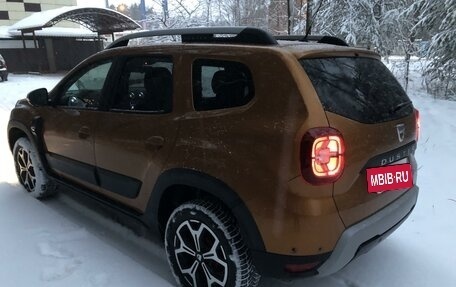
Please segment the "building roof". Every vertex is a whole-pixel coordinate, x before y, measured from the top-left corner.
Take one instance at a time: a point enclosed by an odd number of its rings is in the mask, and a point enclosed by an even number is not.
[[[30,32],[44,28],[53,26],[59,22],[66,20],[79,24],[98,34],[109,34],[129,30],[133,30],[141,28],[140,25],[130,18],[116,11],[110,9],[87,7],[68,6],[55,9],[34,13],[11,26],[8,31],[12,32],[17,31]]]

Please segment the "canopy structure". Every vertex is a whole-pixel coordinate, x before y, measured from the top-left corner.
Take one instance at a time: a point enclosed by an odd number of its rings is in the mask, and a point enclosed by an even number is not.
[[[28,17],[21,20],[9,28],[9,31],[20,31],[22,34],[27,33],[34,33],[34,31],[53,26],[58,23],[65,20],[79,24],[98,34],[112,34],[115,32],[120,32],[129,30],[133,30],[141,28],[139,24],[130,18],[116,11],[110,9],[86,7],[68,6],[36,13],[35,13]]]

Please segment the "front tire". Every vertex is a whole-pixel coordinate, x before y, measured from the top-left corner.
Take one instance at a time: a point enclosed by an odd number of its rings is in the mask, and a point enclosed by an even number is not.
[[[22,137],[17,140],[13,149],[13,153],[17,177],[20,183],[30,195],[36,198],[43,198],[55,194],[55,189],[51,184],[41,162],[40,158],[36,149],[27,138]]]
[[[253,287],[257,285],[260,277],[256,272],[249,255],[248,250],[242,238],[239,227],[233,217],[220,205],[209,201],[195,200],[180,206],[173,212],[168,221],[165,233],[165,246],[169,263],[176,279],[181,286],[188,287]]]

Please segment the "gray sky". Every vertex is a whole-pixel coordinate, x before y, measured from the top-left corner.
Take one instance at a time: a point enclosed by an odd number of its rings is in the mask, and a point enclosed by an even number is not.
[[[77,0],[78,6],[82,6],[101,7],[105,7],[105,0]],[[135,3],[139,4],[141,0],[108,0],[110,5],[118,6],[118,5],[124,3],[122,4],[130,5]],[[150,0],[146,0],[146,6],[152,6],[152,1]]]

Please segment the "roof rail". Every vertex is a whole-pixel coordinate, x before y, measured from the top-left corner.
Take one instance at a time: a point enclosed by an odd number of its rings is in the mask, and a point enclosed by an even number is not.
[[[200,27],[196,28],[169,29],[161,30],[154,30],[135,33],[124,36],[116,40],[105,49],[108,49],[127,46],[130,40],[134,39],[161,36],[181,36],[182,43],[209,43],[232,44],[242,44],[265,45],[277,45],[278,43],[271,34],[262,29],[250,27]]]
[[[332,36],[320,35],[308,35],[307,37],[303,35],[286,35],[282,36],[275,36],[273,37],[277,40],[298,41],[303,42],[313,42],[343,46],[349,46],[345,41],[337,37]]]

